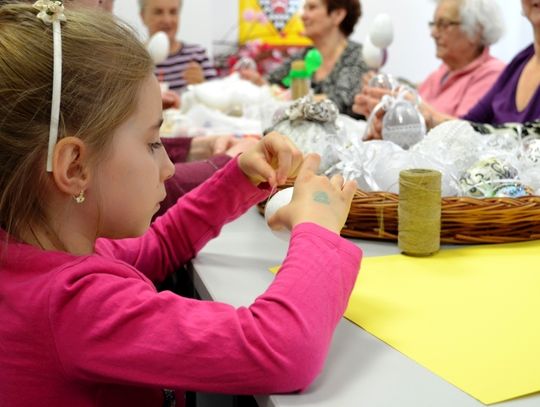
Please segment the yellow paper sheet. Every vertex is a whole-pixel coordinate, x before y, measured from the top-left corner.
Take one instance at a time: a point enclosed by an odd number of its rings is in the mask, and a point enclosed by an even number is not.
[[[470,247],[442,251],[432,257],[418,258],[399,255],[365,258],[345,315],[349,319],[420,364],[484,403],[491,404],[540,391],[540,240],[524,243]]]

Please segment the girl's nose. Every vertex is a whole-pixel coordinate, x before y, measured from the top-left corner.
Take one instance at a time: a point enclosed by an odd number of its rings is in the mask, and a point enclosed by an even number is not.
[[[174,163],[172,162],[167,154],[163,148],[164,155],[163,153],[163,156],[161,168],[161,176],[163,181],[164,181],[170,178],[174,175],[176,169]]]

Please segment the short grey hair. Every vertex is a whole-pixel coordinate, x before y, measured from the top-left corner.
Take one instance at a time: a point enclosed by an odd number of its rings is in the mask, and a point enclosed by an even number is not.
[[[459,3],[459,7],[461,26],[461,30],[466,33],[468,37],[472,39],[479,33],[482,45],[487,46],[494,44],[501,38],[504,33],[505,27],[502,11],[496,0],[453,0]],[[438,3],[446,0],[437,0]]]
[[[147,0],[138,0],[139,8],[140,12],[141,11],[144,9]],[[179,8],[181,9],[183,0],[178,0],[179,4]]]

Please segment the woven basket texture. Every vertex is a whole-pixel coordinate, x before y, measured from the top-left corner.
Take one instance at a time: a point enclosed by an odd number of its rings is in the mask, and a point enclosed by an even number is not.
[[[465,197],[442,197],[441,230],[441,242],[458,244],[501,243],[515,242],[540,239],[540,196],[530,196],[518,198],[487,198],[481,199]],[[356,238],[384,240],[397,240],[398,234],[398,206],[399,196],[393,193],[385,192],[366,192],[358,189],[355,194],[351,205],[351,209],[345,225],[341,232],[341,236]],[[259,205],[259,210],[264,213],[264,202]],[[292,186],[291,182],[283,187]]]

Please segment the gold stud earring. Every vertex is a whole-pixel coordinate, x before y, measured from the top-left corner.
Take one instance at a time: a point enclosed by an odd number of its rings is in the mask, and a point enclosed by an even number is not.
[[[77,204],[82,204],[85,200],[84,191],[81,191],[78,196],[74,196],[74,198]]]

